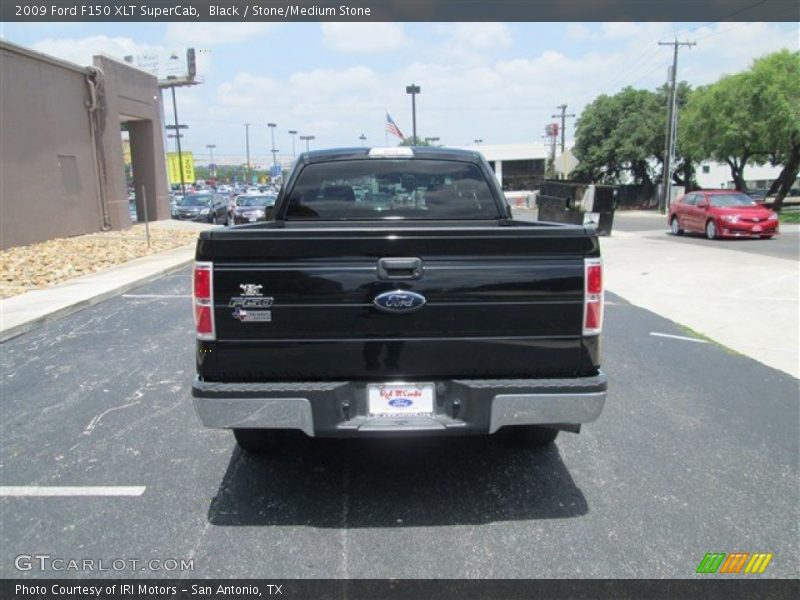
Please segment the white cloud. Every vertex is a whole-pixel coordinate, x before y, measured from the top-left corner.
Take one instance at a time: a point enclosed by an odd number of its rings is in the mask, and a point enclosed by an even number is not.
[[[455,23],[446,27],[450,30],[451,38],[453,43],[467,45],[476,48],[502,48],[509,47],[513,41],[513,36],[511,31],[508,26],[502,23],[488,22],[470,22],[466,23]]]
[[[232,81],[228,81],[219,85],[217,89],[217,100],[219,104],[226,106],[252,107],[263,106],[273,103],[284,86],[278,81],[269,77],[253,75],[249,73],[242,72],[237,74]]]
[[[398,23],[372,22],[368,23],[322,23],[323,44],[336,51],[347,53],[366,53],[371,54],[398,49],[409,43],[402,24]]]
[[[265,36],[281,25],[280,24],[255,22],[251,23],[222,23],[214,22],[192,23],[169,23],[164,39],[171,44],[178,44],[196,48],[227,44],[237,44],[252,38]]]
[[[51,38],[40,40],[32,45],[34,50],[82,65],[91,65],[93,55],[104,54],[120,59],[127,55],[150,53],[164,51],[163,47],[154,45],[140,44],[128,37],[110,37],[102,35],[82,38]]]
[[[569,40],[579,41],[587,39],[591,36],[591,30],[584,25],[577,23],[569,23],[566,28],[566,34]]]

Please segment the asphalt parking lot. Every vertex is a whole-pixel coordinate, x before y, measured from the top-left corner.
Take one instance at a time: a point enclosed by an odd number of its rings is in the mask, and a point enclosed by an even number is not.
[[[95,576],[438,578],[647,577],[691,577],[706,552],[774,552],[764,577],[795,577],[800,563],[797,379],[713,344],[656,335],[687,336],[677,325],[610,294],[604,342],[604,369],[610,378],[610,394],[603,416],[578,435],[562,433],[554,446],[542,451],[523,450],[497,439],[333,441],[310,440],[267,458],[239,453],[229,432],[202,429],[191,407],[190,386],[194,371],[194,349],[187,269],[43,326],[0,346],[3,398],[0,425],[0,483],[4,486],[142,486],[129,496],[48,497],[10,496],[0,497],[0,577],[86,577],[87,572],[17,571],[13,563],[19,554],[45,553],[62,559],[193,559],[194,570],[181,573],[145,570],[91,573]]]

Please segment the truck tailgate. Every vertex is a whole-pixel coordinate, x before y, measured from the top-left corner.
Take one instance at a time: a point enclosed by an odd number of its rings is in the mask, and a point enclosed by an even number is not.
[[[199,372],[206,381],[304,381],[345,379],[464,378],[573,376],[591,369],[582,338],[584,257],[598,255],[597,240],[580,227],[550,226],[511,222],[464,226],[442,223],[432,226],[375,226],[321,227],[310,224],[215,231],[204,235],[198,246],[197,260],[213,262],[214,317],[217,341],[198,349]],[[425,305],[414,312],[398,314],[383,313],[372,303],[378,294],[396,290],[412,291],[425,297]],[[377,265],[380,258],[420,258],[423,269],[420,278],[381,279]],[[250,292],[270,300],[269,321],[245,321],[236,316],[237,299]]]

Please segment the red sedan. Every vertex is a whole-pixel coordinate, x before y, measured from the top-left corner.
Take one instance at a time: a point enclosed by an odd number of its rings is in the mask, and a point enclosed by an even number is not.
[[[744,193],[730,190],[704,190],[689,193],[679,198],[670,205],[668,220],[673,235],[682,235],[684,231],[704,233],[708,239],[727,237],[758,237],[767,239],[778,233],[779,225],[777,213],[763,206]]]

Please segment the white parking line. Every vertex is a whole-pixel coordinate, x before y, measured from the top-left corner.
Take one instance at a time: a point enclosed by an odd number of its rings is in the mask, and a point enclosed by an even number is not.
[[[688,337],[674,335],[655,332],[650,332],[651,336],[661,337],[680,340],[693,342],[705,344],[708,343],[706,340]]]
[[[142,496],[147,486],[0,486],[0,497],[53,497],[98,496]]]
[[[170,295],[148,294],[122,294],[122,298],[147,299],[175,298],[191,298],[191,295]]]

